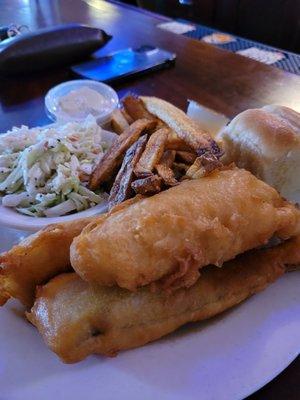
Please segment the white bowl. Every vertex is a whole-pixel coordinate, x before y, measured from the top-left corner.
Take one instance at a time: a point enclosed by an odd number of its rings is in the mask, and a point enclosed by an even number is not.
[[[83,87],[87,87],[96,91],[104,97],[108,102],[108,108],[104,110],[95,116],[98,124],[102,126],[106,124],[109,120],[113,111],[118,107],[119,99],[117,93],[109,86],[103,83],[87,79],[73,80],[62,83],[52,88],[45,96],[45,105],[48,116],[53,120],[60,123],[73,122],[82,122],[87,117],[77,117],[71,116],[59,108],[59,99],[63,96],[67,95],[69,92]]]
[[[91,216],[95,216],[106,212],[108,207],[108,202],[103,203],[95,206],[83,211],[68,215],[64,216],[54,217],[33,217],[21,214],[14,209],[0,205],[0,226],[7,226],[7,227],[25,231],[35,232],[48,225],[55,223],[61,223],[71,221],[77,219]]]
[[[50,224],[70,221],[81,218],[101,214],[107,211],[108,207],[108,202],[103,202],[103,203],[90,208],[80,212],[78,212],[64,216],[52,217],[33,217],[22,214],[17,211],[13,208],[7,207],[1,205],[1,196],[0,199],[0,227],[7,227],[25,231],[35,232],[46,226]],[[115,133],[104,130],[103,129],[102,134],[107,142],[113,142],[117,136]],[[48,127],[52,126],[56,124],[50,124],[46,126]]]

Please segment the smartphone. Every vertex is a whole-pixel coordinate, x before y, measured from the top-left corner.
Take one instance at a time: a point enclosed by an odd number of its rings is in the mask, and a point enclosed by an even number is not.
[[[177,56],[175,54],[153,46],[145,45],[137,49],[130,48],[121,50],[102,57],[98,58],[72,66],[71,69],[75,74],[81,77],[104,82],[113,82],[125,79],[148,72],[168,67],[174,64]]]

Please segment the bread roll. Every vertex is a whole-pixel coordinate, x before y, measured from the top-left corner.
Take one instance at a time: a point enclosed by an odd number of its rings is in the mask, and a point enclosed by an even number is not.
[[[243,112],[236,116],[220,133],[218,138],[223,142],[223,148],[225,152],[223,161],[226,163],[235,162],[239,167],[247,169],[260,178],[278,190],[282,196],[291,201],[296,203],[300,203],[300,114],[293,110],[284,106],[270,105],[259,109],[250,109]]]

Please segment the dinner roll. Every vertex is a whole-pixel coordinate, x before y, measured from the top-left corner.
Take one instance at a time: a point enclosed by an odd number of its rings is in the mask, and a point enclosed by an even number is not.
[[[227,163],[234,162],[238,166],[249,170],[255,175],[277,189],[283,197],[293,202],[300,203],[300,114],[293,110],[287,107],[276,105],[271,105],[256,109],[250,109],[243,112],[236,116],[219,134],[218,139],[222,142],[224,153],[222,162]]]

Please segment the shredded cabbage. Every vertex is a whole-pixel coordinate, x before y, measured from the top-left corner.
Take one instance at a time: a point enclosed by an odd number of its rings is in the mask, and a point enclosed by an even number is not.
[[[36,128],[29,128],[25,126],[14,128],[10,131],[0,136],[0,191],[2,195],[2,205],[14,208],[21,213],[32,216],[41,217],[51,217],[63,215],[73,212],[80,211],[101,203],[107,199],[107,194],[100,191],[93,192],[87,188],[88,179],[95,165],[99,161],[114,139],[116,134],[104,131],[98,126],[94,117],[90,116],[82,123],[69,123],[60,127]]]

